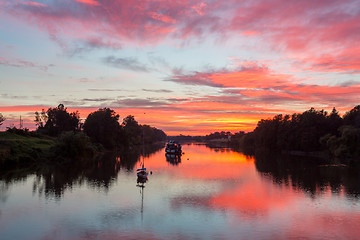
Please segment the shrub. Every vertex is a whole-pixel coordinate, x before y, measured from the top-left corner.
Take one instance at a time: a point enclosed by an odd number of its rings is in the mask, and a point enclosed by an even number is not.
[[[83,133],[76,133],[72,132],[66,132],[60,135],[57,142],[53,148],[53,153],[57,155],[55,157],[70,160],[80,160],[86,158],[93,158],[96,152],[96,150],[92,143],[91,144],[90,138]]]

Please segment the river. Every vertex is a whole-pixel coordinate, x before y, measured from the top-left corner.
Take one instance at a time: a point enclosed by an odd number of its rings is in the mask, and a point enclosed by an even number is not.
[[[180,159],[166,158],[162,148],[144,157],[145,167],[151,172],[146,183],[137,183],[136,168],[140,167],[139,155],[110,156],[89,166],[84,163],[74,164],[69,167],[57,166],[39,169],[7,171],[0,176],[0,240],[27,239],[198,239],[360,239],[360,212],[359,177],[357,172],[346,167],[330,167],[282,166],[277,161],[264,164],[260,161],[227,148],[211,148],[204,145],[189,144],[183,146],[184,155]]]

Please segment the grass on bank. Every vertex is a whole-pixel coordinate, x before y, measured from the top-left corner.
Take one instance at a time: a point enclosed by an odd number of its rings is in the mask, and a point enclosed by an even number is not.
[[[7,132],[0,132],[0,164],[13,163],[11,164],[25,163],[29,163],[45,157],[45,155],[49,153],[51,148],[55,146],[56,140],[52,138],[40,136],[31,136],[30,134],[26,135],[20,135],[15,133]]]

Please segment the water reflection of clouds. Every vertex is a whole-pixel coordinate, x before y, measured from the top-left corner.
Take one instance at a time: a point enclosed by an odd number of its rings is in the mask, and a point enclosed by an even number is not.
[[[190,161],[183,165],[180,173],[183,178],[195,180],[201,182],[209,188],[212,182],[216,182],[217,186],[211,194],[206,195],[202,191],[184,192],[171,198],[171,207],[177,210],[184,208],[189,208],[198,211],[201,209],[214,212],[224,210],[229,211],[229,210],[237,212],[242,218],[247,217],[253,218],[256,216],[266,216],[275,209],[280,212],[284,212],[296,204],[296,200],[299,194],[289,191],[282,191],[282,189],[274,187],[271,182],[260,180],[258,173],[254,169],[253,161],[254,160],[241,154],[226,150],[222,151],[217,151],[217,149],[210,151],[208,147],[204,146],[197,146],[195,149],[191,148],[185,150],[190,159]]]
[[[244,184],[239,185],[235,188],[223,191],[216,195],[211,200],[214,208],[227,209],[231,209],[246,213],[249,213],[255,215],[262,214],[268,214],[269,212],[274,210],[282,212],[296,203],[296,195],[290,192],[286,194],[279,189],[273,189],[270,185],[259,182],[251,181]]]
[[[295,238],[298,236],[302,236],[309,239],[359,239],[360,233],[360,214],[352,212],[345,213],[341,213],[336,209],[329,210],[328,208],[327,212],[307,212],[309,213],[302,212],[300,217],[296,221],[288,223],[289,230],[285,233],[284,237],[287,239]]]
[[[260,173],[255,169],[253,161],[238,153],[230,152],[216,152],[202,146],[183,145],[186,152],[185,158],[191,158],[174,168],[166,160],[164,151],[158,152],[145,160],[146,167],[154,171],[146,185],[142,209],[142,197],[136,185],[136,174],[132,171],[114,169],[114,164],[105,165],[99,169],[91,169],[91,174],[85,174],[78,178],[72,178],[72,185],[65,188],[60,201],[49,201],[48,197],[44,205],[39,200],[43,200],[42,196],[28,196],[33,186],[32,180],[37,181],[34,174],[26,179],[26,188],[17,182],[12,184],[9,196],[22,204],[22,208],[15,206],[0,211],[0,226],[0,233],[6,224],[14,228],[19,228],[18,222],[28,228],[25,223],[35,219],[37,232],[28,235],[33,239],[40,234],[43,239],[215,239],[283,239],[300,238],[319,239],[338,238],[355,239],[360,235],[360,204],[358,199],[350,198],[343,191],[343,195],[333,194],[331,188],[324,189],[316,198],[310,198],[304,190],[293,186],[291,179],[281,177],[289,174],[280,174],[276,175],[277,171]],[[46,181],[40,178],[36,190]],[[6,206],[15,203],[8,199]],[[91,185],[91,180],[98,181],[95,185]],[[324,169],[322,169],[319,176],[324,176]],[[67,176],[58,174],[57,177]],[[279,176],[277,183],[275,176]],[[7,191],[0,189],[2,193]]]
[[[180,196],[176,196],[170,199],[170,207],[175,210],[176,210],[180,209],[184,207],[187,208],[191,207],[198,208],[203,208],[211,211],[212,207],[211,202],[212,196],[210,195],[205,196],[193,195],[187,194],[189,195]]]
[[[106,226],[111,226],[116,225],[124,227],[126,225],[132,224],[134,223],[136,219],[140,214],[139,208],[134,206],[120,209],[110,209],[99,214],[101,223],[108,225]]]

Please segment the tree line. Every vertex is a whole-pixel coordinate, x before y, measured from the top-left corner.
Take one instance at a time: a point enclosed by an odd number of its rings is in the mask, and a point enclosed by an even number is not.
[[[146,125],[141,125],[136,121],[134,116],[130,115],[123,119],[122,123],[119,123],[120,116],[113,110],[109,108],[101,108],[89,114],[83,124],[80,120],[80,115],[78,111],[69,113],[63,104],[59,104],[58,107],[48,108],[45,112],[44,108],[41,112],[35,112],[35,120],[37,128],[36,132],[55,137],[60,136],[63,132],[83,133],[87,136],[94,142],[100,144],[107,149],[113,149],[117,147],[130,147],[135,145],[152,143],[158,141],[166,140],[166,135],[162,130]]]
[[[329,113],[323,110],[317,110],[312,108],[302,113],[295,113],[291,115],[284,115],[280,114],[268,119],[261,119],[254,130],[248,133],[240,132],[232,136],[231,140],[231,144],[242,149],[247,152],[252,153],[264,149],[278,152],[281,151],[301,151],[306,152],[325,151],[334,159],[347,162],[356,160],[360,158],[360,104],[346,113],[341,117],[335,108]]]
[[[165,140],[167,136],[162,130],[146,125],[141,125],[136,121],[134,116],[129,115],[120,122],[120,116],[113,110],[109,108],[101,108],[89,114],[85,120],[81,121],[79,111],[70,112],[62,103],[55,107],[51,107],[35,113],[36,131],[30,131],[26,128],[7,127],[6,132],[1,132],[0,151],[0,165],[9,167],[36,162],[56,162],[61,163],[72,162],[70,163],[81,162],[94,161],[106,152],[113,152],[125,159],[127,154],[133,154],[139,156],[141,147],[144,151],[148,148],[140,144],[151,144],[151,150],[156,147],[153,143]],[[0,125],[4,122],[5,118],[0,114]]]

